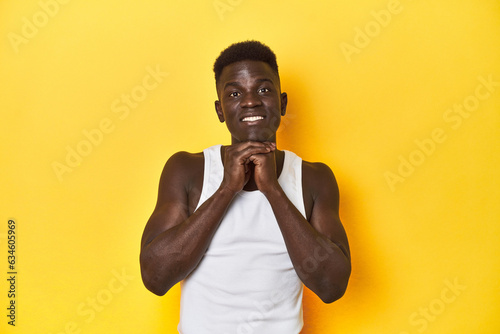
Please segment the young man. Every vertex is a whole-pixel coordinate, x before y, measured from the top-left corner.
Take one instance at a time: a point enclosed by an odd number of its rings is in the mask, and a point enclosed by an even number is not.
[[[214,64],[218,100],[214,104],[220,122],[225,122],[231,135],[231,145],[217,145],[195,154],[180,152],[173,155],[166,164],[161,177],[157,205],[145,228],[142,240],[140,260],[143,282],[148,289],[158,295],[164,295],[172,286],[181,281],[181,311],[178,331],[184,334],[269,333],[298,334],[302,327],[302,283],[328,304],[344,295],[350,274],[350,256],[347,238],[339,217],[339,196],[337,183],[331,169],[323,164],[303,161],[292,152],[279,150],[276,144],[276,132],[287,107],[287,94],[281,91],[276,57],[268,47],[254,40],[232,45],[222,52]]]

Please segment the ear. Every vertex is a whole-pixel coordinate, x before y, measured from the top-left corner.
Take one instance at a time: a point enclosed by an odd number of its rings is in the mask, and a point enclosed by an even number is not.
[[[221,123],[225,122],[225,121],[222,109],[221,104],[219,100],[216,100],[215,102],[215,106],[216,112],[218,116],[219,120]]]
[[[286,112],[287,102],[288,102],[287,97],[287,93],[283,92],[282,94],[281,92],[281,116],[285,116]]]

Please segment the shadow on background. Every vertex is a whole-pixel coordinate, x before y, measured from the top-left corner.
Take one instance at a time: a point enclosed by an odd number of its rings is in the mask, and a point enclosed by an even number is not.
[[[305,160],[314,161],[321,161],[325,156],[327,161],[323,160],[335,173],[345,175],[343,180],[336,175],[340,190],[340,215],[349,240],[352,262],[352,271],[347,291],[342,298],[331,304],[325,304],[310,289],[304,288],[303,305],[304,327],[300,334],[324,334],[324,325],[328,324],[330,330],[333,326],[335,332],[340,332],[335,319],[339,319],[347,315],[352,316],[363,309],[375,304],[382,313],[384,302],[380,290],[383,283],[382,278],[374,276],[377,271],[373,260],[376,256],[371,256],[364,251],[373,247],[370,235],[369,226],[360,226],[356,222],[370,221],[368,217],[360,217],[364,213],[369,212],[363,205],[364,201],[369,201],[369,199],[354,197],[354,194],[364,193],[358,189],[364,186],[357,184],[357,180],[344,178],[350,171],[340,171],[335,164],[336,159],[343,159],[337,156],[329,148],[323,147],[323,153],[321,157],[311,155],[324,145],[322,138],[331,136],[331,133],[318,133],[316,124],[322,121],[316,117],[310,90],[301,83],[299,74],[296,78],[281,74],[282,80],[288,96],[287,114],[283,119],[278,135],[279,146],[295,152]],[[312,144],[314,149],[309,149]]]

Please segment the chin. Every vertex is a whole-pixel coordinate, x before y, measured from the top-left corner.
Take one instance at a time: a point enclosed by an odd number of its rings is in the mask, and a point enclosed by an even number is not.
[[[263,129],[259,129],[259,130],[252,133],[247,136],[247,141],[253,141],[262,142],[271,141],[275,141],[276,135],[276,131],[273,132],[271,129],[265,128]]]
[[[252,136],[249,136],[245,137],[241,140],[239,141],[243,142],[250,141],[258,142],[275,141],[274,137],[253,136]]]

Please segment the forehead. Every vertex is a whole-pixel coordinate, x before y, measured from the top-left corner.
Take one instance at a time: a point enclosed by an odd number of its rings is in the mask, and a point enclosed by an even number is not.
[[[237,82],[249,80],[264,79],[269,79],[275,84],[279,84],[279,79],[277,75],[267,63],[261,61],[247,60],[239,61],[228,65],[223,68],[219,81],[219,86],[224,87],[225,83],[230,82]]]

